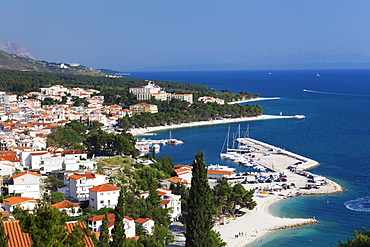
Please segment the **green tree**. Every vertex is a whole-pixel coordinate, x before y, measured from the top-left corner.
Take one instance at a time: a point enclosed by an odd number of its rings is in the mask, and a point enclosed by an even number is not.
[[[370,246],[370,230],[366,230],[366,229],[364,226],[361,232],[355,231],[354,232],[354,238],[352,239],[348,239],[348,241],[346,242],[339,242],[341,243],[337,246],[340,247],[366,247]]]
[[[3,247],[8,247],[8,242],[9,238],[6,234],[5,231],[4,222],[3,224],[3,219],[1,219],[0,222],[0,246]]]
[[[115,220],[115,222],[114,227],[112,231],[112,235],[113,241],[111,242],[111,246],[114,247],[121,247],[125,246],[125,241],[126,237],[125,233],[124,224],[123,220],[125,215],[124,202],[125,199],[124,192],[123,188],[121,188],[117,204],[114,210]]]
[[[60,186],[64,184],[64,181],[60,179],[58,179],[56,175],[52,174],[50,175],[49,175],[47,180],[46,181],[46,182],[51,189],[52,191],[56,191],[58,188]]]
[[[186,242],[185,246],[190,247],[195,247],[200,246],[205,247],[224,246],[222,241],[212,229],[214,222],[212,217],[213,207],[213,193],[208,184],[206,163],[204,157],[204,152],[201,152],[196,155],[196,158],[193,164],[191,187],[189,193],[189,197],[187,202],[188,206],[188,210],[186,220],[186,234],[185,232]]]
[[[105,217],[103,219],[102,224],[100,228],[100,235],[98,245],[97,247],[105,247],[109,246],[110,240],[110,238],[108,226],[109,222],[108,218],[108,214],[105,214]]]
[[[66,195],[64,193],[60,192],[55,192],[51,193],[51,204],[52,204],[64,201],[65,199],[66,201]]]
[[[39,201],[34,210],[33,213],[29,212],[29,211],[18,208],[13,213],[16,219],[20,220],[20,224],[23,231],[30,234],[33,242],[32,246],[54,247],[65,246],[77,246],[84,239],[84,234],[79,234],[78,232],[72,235],[71,236],[67,235],[67,231],[65,227],[67,218],[66,214],[51,206],[47,202]]]

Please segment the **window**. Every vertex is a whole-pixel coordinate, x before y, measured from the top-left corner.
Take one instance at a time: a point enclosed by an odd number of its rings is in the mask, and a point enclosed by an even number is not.
[[[108,200],[108,205],[110,205],[110,200]]]
[[[100,203],[103,204],[104,204],[104,200],[101,200]]]
[[[100,195],[104,195],[104,193],[100,193]]]

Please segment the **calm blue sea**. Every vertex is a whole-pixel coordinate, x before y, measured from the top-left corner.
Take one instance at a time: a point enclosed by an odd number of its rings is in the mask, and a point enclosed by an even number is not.
[[[273,214],[284,217],[315,217],[320,221],[318,224],[273,232],[263,237],[263,242],[258,242],[249,246],[336,246],[339,240],[345,240],[353,236],[353,230],[360,231],[363,226],[370,228],[370,176],[370,70],[279,70],[277,71],[223,71],[201,72],[141,72],[131,74],[131,78],[154,79],[196,83],[205,85],[216,90],[229,89],[233,92],[248,91],[259,94],[263,97],[281,97],[280,100],[263,101],[257,102],[264,107],[266,114],[279,114],[288,115],[301,114],[306,116],[305,120],[299,119],[267,120],[241,123],[241,128],[245,130],[249,124],[250,137],[277,146],[318,161],[322,165],[310,171],[329,177],[345,187],[345,192],[339,194],[319,196],[306,196],[284,200],[273,205],[270,209]],[[172,137],[183,140],[185,144],[175,147],[169,146],[162,148],[160,156],[172,156],[177,164],[190,164],[198,151],[205,151],[207,163],[219,163],[236,167],[241,172],[244,168],[220,159],[219,154],[229,125],[212,126],[172,130]],[[169,130],[158,133],[153,139],[169,137]],[[232,124],[231,128],[236,130],[238,124]]]

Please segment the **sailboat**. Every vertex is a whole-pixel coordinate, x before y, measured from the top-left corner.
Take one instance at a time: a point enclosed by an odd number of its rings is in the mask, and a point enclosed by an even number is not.
[[[168,139],[166,144],[170,145],[174,145],[175,146],[179,144],[183,144],[183,142],[179,140],[173,139],[172,138],[172,134],[170,130],[170,135],[169,139]]]
[[[317,72],[316,76],[319,77],[320,77],[320,74]]]
[[[229,137],[230,131],[230,127],[229,125],[228,130],[227,135],[226,135],[223,146],[220,153],[220,157],[223,159],[230,158],[230,155],[228,153]],[[225,146],[226,144],[226,152],[223,153]]]

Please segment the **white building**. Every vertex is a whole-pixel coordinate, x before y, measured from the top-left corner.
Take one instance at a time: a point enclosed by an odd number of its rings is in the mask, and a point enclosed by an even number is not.
[[[216,98],[208,96],[202,96],[204,97],[200,97],[199,96],[198,101],[201,101],[205,103],[211,102],[212,103],[214,102],[219,104],[223,104],[226,102],[222,99]]]
[[[114,208],[116,205],[118,201],[119,194],[120,188],[114,186],[109,184],[103,184],[90,188],[89,189],[89,205],[93,206],[94,210],[97,211],[102,208]]]
[[[163,187],[156,190],[161,197],[162,208],[171,208],[170,212],[170,216],[172,221],[176,221],[181,214],[181,200],[180,202],[181,197],[180,195],[176,195],[172,194],[172,190]],[[149,193],[148,191],[140,194],[141,197],[145,198],[149,197]]]
[[[60,202],[50,205],[58,209],[59,211],[66,212],[69,217],[76,217],[81,215],[82,213],[80,210],[80,205],[73,203],[67,200]]]
[[[135,222],[133,218],[126,216],[125,216],[123,220],[126,238],[130,238],[135,237],[136,233],[135,226]],[[102,224],[103,218],[104,220],[105,215],[98,215],[100,216],[95,216],[87,219],[87,223],[89,228],[94,232],[100,232]],[[110,235],[113,228],[114,228],[115,216],[114,214],[108,214],[108,225],[109,233]]]
[[[32,198],[39,199],[41,198],[41,194],[40,189],[41,182],[40,180],[41,176],[40,174],[28,171],[27,171],[20,173],[13,176],[13,185],[9,185],[9,194],[18,194],[22,197],[28,197]]]
[[[2,98],[2,102],[6,104],[13,104],[18,102],[17,97],[17,95],[16,94],[8,93],[4,93],[6,94],[1,94]]]
[[[8,175],[12,175],[15,171],[15,166],[13,162],[6,160],[1,160],[0,163],[0,174],[1,176]]]
[[[177,165],[178,168],[173,171],[176,173],[177,177],[181,178],[185,180],[190,183],[191,183],[192,175],[192,168],[191,166],[187,166]]]
[[[193,95],[191,94],[169,94],[167,95],[168,99],[169,100],[174,99],[172,98],[177,99],[183,101],[190,102],[188,103],[193,103]]]
[[[22,208],[22,209],[31,210],[31,211],[34,209],[37,204],[37,200],[32,198],[22,197],[13,196],[5,199],[3,199],[3,207],[7,212],[12,213],[15,207],[18,206]]]
[[[148,235],[152,235],[154,230],[154,227],[155,223],[153,219],[147,218],[139,218],[135,220],[135,222],[137,225],[141,225],[144,230]]]
[[[64,190],[69,192],[69,196],[74,199],[78,201],[84,201],[89,200],[89,188],[93,187],[97,184],[103,184],[108,182],[108,177],[105,175],[100,174],[96,173],[74,173],[74,174],[67,177],[65,182],[67,186],[68,187]]]
[[[138,100],[147,100],[151,99],[153,93],[159,93],[161,89],[158,85],[156,85],[150,81],[149,80],[148,84],[141,87],[132,87],[128,90],[135,95],[136,95]]]

